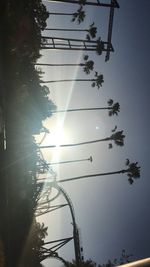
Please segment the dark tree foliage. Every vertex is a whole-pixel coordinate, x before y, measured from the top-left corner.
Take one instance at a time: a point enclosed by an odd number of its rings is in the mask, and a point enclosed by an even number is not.
[[[20,262],[21,262],[21,266],[26,267],[38,267],[42,266],[40,262],[42,258],[43,254],[43,250],[44,240],[47,235],[47,227],[45,227],[43,223],[41,224],[37,222],[36,222],[35,218],[34,218],[28,235],[26,241],[25,245]]]
[[[46,20],[48,16],[46,9],[41,0],[18,0],[4,1],[2,0],[0,4],[0,38],[1,56],[0,69],[3,73],[0,85],[0,103],[4,117],[7,146],[5,151],[0,151],[0,158],[1,162],[0,169],[0,211],[1,215],[0,226],[0,236],[3,246],[5,262],[5,267],[9,267],[11,261],[11,267],[17,267],[25,246],[31,227],[37,202],[37,198],[42,188],[37,182],[38,167],[37,166],[41,156],[34,139],[33,135],[45,131],[43,122],[47,117],[52,116],[51,109],[55,109],[55,105],[49,98],[49,90],[47,86],[42,86],[39,82],[41,73],[35,69],[34,64],[40,56],[41,32],[46,26]],[[39,246],[38,240],[36,238],[37,246]],[[33,266],[41,266],[40,262],[39,264]]]
[[[46,27],[46,20],[49,16],[45,6],[43,4],[41,0],[35,0],[29,1],[23,0],[21,1],[17,0],[13,0],[7,3],[7,12],[8,16],[7,17],[8,35],[10,46],[10,51],[12,54],[16,54],[22,56],[20,57],[27,56],[35,60],[39,57],[39,52],[41,40],[41,30],[44,30]]]

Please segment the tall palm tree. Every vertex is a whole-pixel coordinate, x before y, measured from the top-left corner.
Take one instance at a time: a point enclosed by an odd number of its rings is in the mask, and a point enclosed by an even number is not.
[[[122,146],[124,145],[124,141],[125,135],[123,135],[123,131],[119,131],[115,132],[108,137],[101,139],[94,140],[90,141],[82,142],[70,144],[63,144],[59,145],[59,147],[73,147],[83,145],[91,144],[101,142],[112,141],[110,142],[114,141],[114,143],[118,146]],[[47,145],[45,146],[39,146],[40,149],[49,148],[53,148],[58,147],[55,145]]]
[[[97,32],[97,27],[94,26],[94,21],[89,27],[88,29],[77,29],[69,28],[71,29],[65,28],[47,28],[44,30],[51,31],[61,31],[65,32],[63,31],[70,32],[87,32],[86,38],[88,39],[86,40],[90,40],[92,38],[93,40],[96,36]]]
[[[126,161],[126,166],[128,166],[124,169],[122,169],[117,171],[102,173],[93,174],[89,175],[80,176],[66,179],[56,181],[60,183],[67,182],[69,182],[70,181],[83,179],[95,177],[102,176],[114,175],[119,174],[127,174],[128,178],[128,183],[132,185],[135,179],[141,178],[140,177],[140,167],[138,166],[138,162],[132,163],[127,159],[128,163],[128,165]]]
[[[61,2],[74,4],[87,5],[95,6],[100,7],[107,7],[111,8],[109,7],[119,8],[119,5],[117,0],[110,1],[112,2],[110,3],[105,3],[105,1],[101,2],[103,1],[96,1],[98,0],[94,1],[80,0],[45,0],[43,1],[50,2]]]
[[[90,158],[83,159],[73,160],[63,161],[48,163],[44,160],[41,159],[41,160],[37,166],[36,165],[38,173],[42,174],[46,173],[49,169],[49,166],[55,165],[66,164],[71,163],[75,163],[79,162],[88,161],[92,162],[93,160],[92,156],[88,157]]]
[[[47,83],[53,83],[68,82],[73,82],[71,81],[80,82],[84,82],[88,81],[92,82],[91,86],[93,87],[97,86],[98,90],[101,86],[102,88],[102,84],[104,81],[103,76],[102,74],[98,74],[98,72],[95,72],[95,78],[91,79],[67,79],[59,80],[43,81],[39,82],[44,84]]]
[[[100,107],[94,108],[79,108],[73,109],[59,110],[55,110],[53,111],[52,109],[52,113],[59,113],[70,112],[85,111],[100,110],[108,110],[108,112],[109,116],[118,115],[118,114],[120,111],[120,105],[117,101],[115,104],[111,98],[108,102],[109,104],[111,100],[111,104],[107,107],[102,107],[98,108]]]
[[[83,57],[84,63],[70,64],[55,64],[39,63],[35,63],[35,66],[46,66],[51,67],[55,66],[59,67],[63,67],[70,66],[68,67],[75,66],[83,67],[83,71],[87,74],[90,74],[90,70],[91,72],[94,68],[94,61],[90,60],[88,60],[89,56],[87,55],[86,55]]]
[[[51,15],[58,16],[56,15],[61,16],[72,16],[71,22],[72,20],[72,22],[77,21],[78,23],[79,24],[84,21],[85,15],[85,11],[84,11],[82,6],[80,6],[80,7],[76,12],[72,13],[56,12],[48,12],[49,16],[53,16]]]

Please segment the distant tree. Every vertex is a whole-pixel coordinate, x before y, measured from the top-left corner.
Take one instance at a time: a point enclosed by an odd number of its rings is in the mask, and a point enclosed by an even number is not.
[[[109,99],[108,103],[107,101],[109,108],[108,107],[109,111],[109,116],[118,115],[118,112],[120,112],[120,104],[118,102],[114,103],[115,102],[111,99]]]
[[[84,11],[82,6],[80,6],[80,7],[73,15],[73,17],[71,21],[73,21],[71,22],[77,21],[78,23],[79,24],[84,21],[85,15],[85,11]]]
[[[83,69],[86,74],[90,74],[90,71],[93,71],[94,63],[94,61],[89,60],[88,61],[89,57],[88,55],[84,55],[83,59],[84,59],[85,62],[84,67]]]
[[[86,38],[88,41],[95,38],[97,33],[97,27],[94,26],[94,21],[89,27],[88,29],[81,29],[65,28],[47,28],[44,30],[51,31],[58,31],[73,32],[87,32]]]
[[[134,181],[134,179],[136,179],[140,178],[140,167],[138,166],[138,162],[132,163],[131,164],[129,160],[127,160],[126,164],[127,168],[112,172],[100,173],[88,175],[81,176],[65,179],[60,180],[59,183],[68,182],[70,181],[83,179],[95,177],[102,176],[114,175],[119,174],[127,174],[128,178],[128,183],[132,185]]]
[[[117,101],[116,103],[112,102],[111,106],[109,103],[108,107],[102,107],[86,108],[82,108],[68,109],[57,110],[57,109],[53,111],[52,109],[52,113],[54,114],[67,112],[74,112],[87,111],[102,110],[108,110],[109,117],[110,116],[118,115],[118,114],[120,111],[120,105]]]
[[[79,24],[84,21],[85,15],[85,11],[84,11],[82,6],[80,6],[80,7],[76,12],[72,13],[56,12],[50,12],[48,13],[50,17],[52,15],[58,16],[56,15],[61,16],[72,16],[71,22],[72,20],[72,22],[77,21],[78,23]]]
[[[59,147],[71,147],[90,144],[101,142],[111,141],[115,141],[113,142],[118,146],[122,146],[124,145],[124,141],[125,135],[123,135],[123,131],[116,131],[118,132],[113,132],[113,134],[112,134],[108,137],[101,139],[100,139],[89,141],[82,142],[70,144],[60,144]],[[54,148],[57,146],[55,145],[48,145],[44,146],[40,146],[40,148]]]
[[[41,84],[48,83],[55,83],[66,82],[70,82],[74,81],[79,82],[85,82],[89,81],[92,82],[91,86],[93,87],[97,86],[98,90],[101,86],[102,88],[102,84],[104,81],[103,76],[102,74],[98,74],[98,72],[95,72],[95,78],[91,79],[69,79],[57,80],[41,81]]]
[[[92,37],[93,40],[95,38],[97,33],[97,29],[94,25],[94,21],[90,26],[88,30],[87,29],[88,35],[87,33],[86,37],[88,41],[90,41]]]
[[[83,56],[84,63],[79,63],[71,64],[67,63],[69,64],[56,64],[40,63],[35,63],[35,66],[47,66],[51,67],[56,66],[60,67],[71,66],[76,66],[83,67],[83,71],[87,74],[90,74],[90,71],[93,71],[94,65],[94,61],[90,60],[89,59],[88,61],[89,57],[88,55],[84,55],[84,58]]]
[[[104,44],[100,37],[97,39],[96,53],[99,55],[101,55],[104,49]]]

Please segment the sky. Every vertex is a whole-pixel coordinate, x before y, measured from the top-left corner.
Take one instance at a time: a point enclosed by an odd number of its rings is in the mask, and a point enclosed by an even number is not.
[[[119,0],[120,9],[115,10],[112,43],[116,52],[110,55],[110,59],[106,64],[104,55],[98,56],[93,52],[88,52],[89,58],[95,62],[95,69],[104,75],[104,85],[99,89],[90,87],[90,83],[69,83],[49,84],[50,98],[56,104],[58,109],[73,108],[96,107],[106,106],[109,98],[120,103],[121,109],[118,117],[108,117],[107,111],[92,111],[54,115],[44,123],[50,131],[42,145],[55,144],[74,143],[103,138],[110,135],[116,124],[118,130],[123,130],[126,136],[124,147],[114,147],[110,150],[107,143],[101,143],[71,148],[42,149],[47,161],[52,162],[87,158],[92,155],[93,163],[88,161],[77,163],[54,165],[52,169],[56,172],[58,180],[76,176],[124,169],[126,157],[134,162],[138,161],[141,168],[141,178],[135,181],[133,185],[129,185],[126,175],[90,178],[85,180],[67,182],[61,184],[70,197],[74,207],[77,222],[81,235],[81,241],[84,251],[84,259],[90,258],[99,263],[104,263],[109,259],[118,258],[124,248],[128,254],[133,254],[133,259],[140,259],[149,256],[150,225],[149,200],[150,183],[149,176],[149,156],[150,152],[149,135],[150,131],[149,114],[149,79],[150,73],[149,62],[150,58],[149,51],[150,37],[149,33],[150,19],[149,15],[150,5],[150,0]],[[94,21],[98,29],[98,35],[105,39],[107,35],[108,20],[109,10],[102,8],[86,8],[87,14],[85,22],[79,26],[75,23],[70,23],[70,17],[60,17],[53,16],[48,19],[48,27],[86,28]],[[72,228],[70,212],[66,207],[59,211],[38,217],[38,220],[48,226],[48,236],[46,241],[72,236]],[[39,62],[52,63],[77,63],[82,62],[84,52],[44,51]],[[61,67],[42,68],[45,72],[43,79],[48,80],[86,77],[81,68]],[[43,1],[51,12],[58,11],[75,12],[78,6],[66,4],[47,3]],[[60,249],[59,254],[69,261],[74,258],[73,242]],[[46,267],[51,265],[55,267],[62,265],[57,261],[53,262],[49,259],[42,264]],[[49,35],[66,37],[67,33],[49,32]],[[54,206],[57,202],[64,203],[63,197],[61,197],[52,202]],[[76,37],[84,37],[83,33],[77,33]],[[70,37],[75,37],[75,34],[68,33]]]

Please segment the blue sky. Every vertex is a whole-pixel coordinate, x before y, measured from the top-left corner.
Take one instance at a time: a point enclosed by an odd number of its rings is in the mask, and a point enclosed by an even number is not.
[[[149,78],[150,74],[149,61],[149,50],[150,40],[149,33],[150,19],[149,15],[150,5],[150,0],[131,0],[120,0],[120,9],[115,12],[113,32],[113,44],[115,51],[111,56],[109,62],[105,63],[103,56],[99,57],[92,53],[88,53],[91,59],[95,60],[95,69],[104,74],[104,85],[99,91],[90,87],[88,83],[50,85],[50,97],[56,104],[59,109],[67,107],[72,108],[105,106],[109,97],[120,102],[121,111],[118,117],[109,118],[106,112],[88,112],[80,114],[56,115],[46,122],[50,130],[51,134],[46,142],[53,143],[52,136],[63,127],[64,131],[64,138],[60,141],[74,143],[80,141],[90,140],[109,136],[113,127],[117,125],[119,130],[123,130],[126,136],[124,148],[115,147],[109,151],[107,143],[74,148],[66,148],[46,152],[46,158],[50,161],[57,160],[80,159],[93,155],[93,164],[86,162],[79,164],[63,165],[55,167],[58,179],[99,172],[118,170],[123,168],[125,159],[129,158],[133,161],[138,161],[141,167],[141,179],[137,180],[132,186],[129,185],[125,176],[98,178],[63,184],[63,186],[71,198],[75,209],[76,219],[81,231],[85,259],[91,258],[100,264],[111,258],[119,257],[122,249],[126,249],[127,253],[134,255],[134,260],[149,256],[149,246],[150,234],[149,227],[150,223],[149,206],[150,202],[149,197],[150,186],[149,173],[149,156],[150,152],[149,137],[150,130],[149,115]],[[72,230],[71,220],[68,210],[46,216],[41,216],[39,221],[44,221],[49,227],[49,235],[47,240],[62,238],[70,234]],[[94,21],[98,28],[98,33],[104,38],[108,21],[108,11],[103,9],[87,8],[88,15],[85,22],[79,27],[84,28]],[[82,53],[72,52],[46,52],[39,61],[53,63],[72,63],[82,61]],[[85,76],[79,68],[59,68],[47,69],[45,71],[45,79],[80,77]],[[76,24],[70,23],[70,18],[54,18],[48,19],[49,27],[76,27]],[[48,4],[48,9],[52,11],[57,10],[72,11],[77,9],[74,5],[56,4]],[[73,245],[71,244],[59,253],[70,260],[74,257]],[[49,266],[47,261],[44,266]]]

